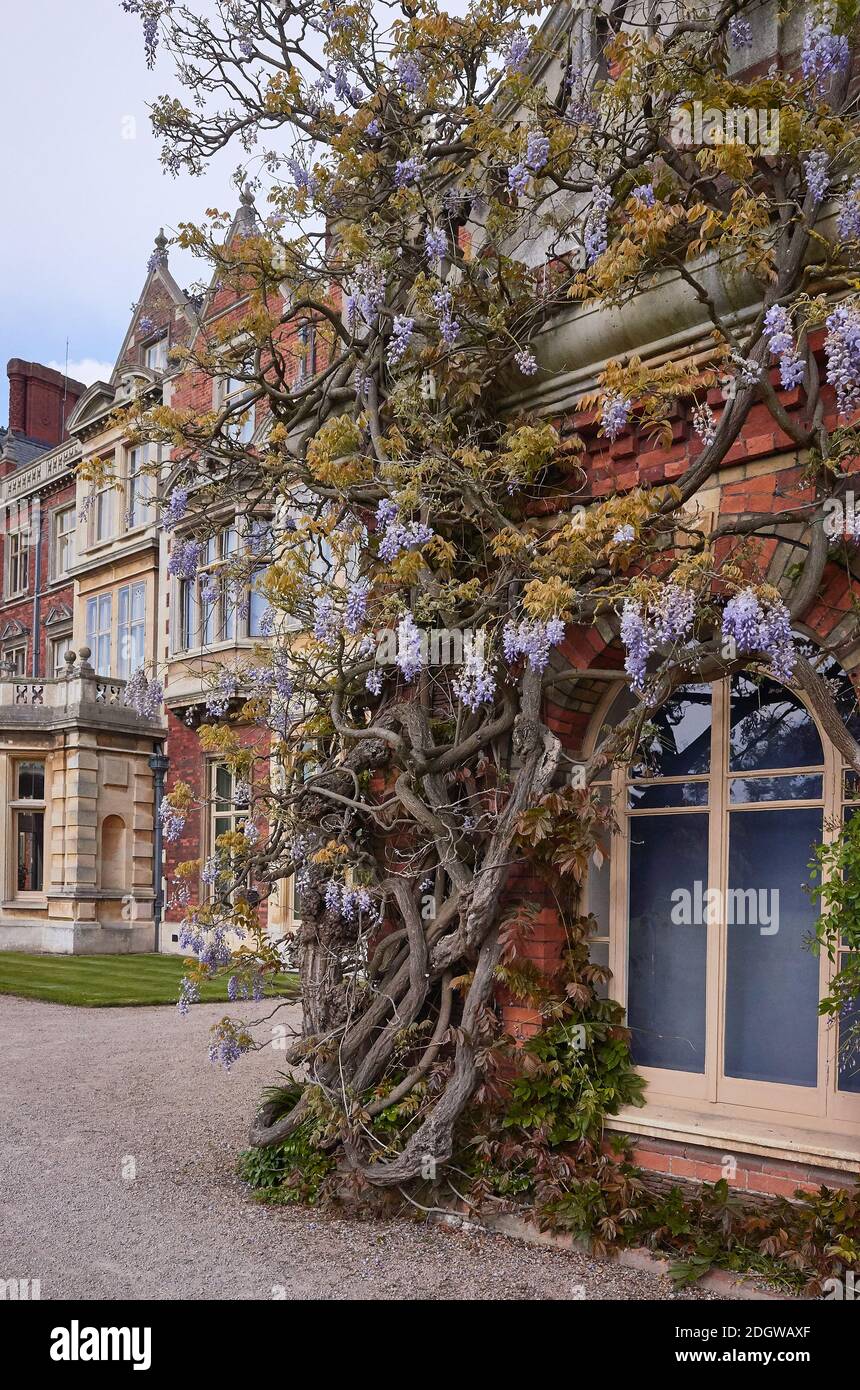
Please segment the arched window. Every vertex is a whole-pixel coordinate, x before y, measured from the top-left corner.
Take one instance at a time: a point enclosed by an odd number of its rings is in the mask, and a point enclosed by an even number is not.
[[[808,948],[819,915],[805,888],[815,845],[833,836],[841,818],[860,808],[860,787],[796,693],[766,677],[742,675],[733,679],[682,688],[645,724],[631,763],[606,770],[600,794],[612,802],[618,828],[603,864],[590,872],[588,900],[601,926],[593,956],[614,971],[609,992],[626,1006],[634,1058],[648,1080],[648,1102],[657,1105],[796,1121],[809,1128],[860,1132],[860,1069],[838,1047],[837,1031],[817,1011],[834,967]],[[625,687],[597,711],[592,747],[630,711],[636,701]],[[857,725],[856,700],[847,678],[832,662],[827,674],[839,682],[846,715]]]
[[[121,816],[109,815],[102,821],[100,852],[100,886],[104,889],[115,889],[124,893],[129,885],[126,864],[126,826]]]

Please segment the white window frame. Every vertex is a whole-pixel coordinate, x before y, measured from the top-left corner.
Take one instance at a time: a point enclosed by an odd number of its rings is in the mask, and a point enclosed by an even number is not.
[[[67,664],[65,660],[65,654],[72,650],[73,637],[71,631],[51,638],[49,647],[51,663],[51,675],[53,679],[59,679],[66,674]]]
[[[128,448],[125,452],[125,520],[129,530],[139,529],[147,525],[153,514],[150,506],[152,490],[150,484],[154,474],[147,471],[152,464],[152,444],[146,443]]]
[[[9,598],[28,593],[29,587],[29,560],[30,550],[28,533],[22,529],[8,534],[6,540],[6,573],[5,596]]]
[[[86,609],[86,640],[91,652],[91,663],[97,674],[107,676],[111,674],[112,628],[113,605],[111,592],[94,595],[87,598]]]
[[[165,333],[159,338],[152,342],[145,344],[143,352],[143,364],[147,369],[162,373],[166,372],[168,365],[168,335]]]
[[[135,581],[117,589],[117,673],[119,678],[127,679],[146,662],[146,581]]]
[[[75,544],[77,525],[76,506],[73,504],[55,509],[51,519],[51,574],[53,579],[63,578],[75,564]],[[70,517],[72,526],[68,527],[64,524]]]
[[[11,764],[12,794],[9,804],[9,832],[11,847],[9,858],[9,873],[12,880],[10,898],[31,902],[42,899],[45,893],[46,851],[48,841],[47,828],[47,802],[46,795],[49,771],[46,758],[36,755],[17,758]],[[19,852],[19,818],[21,814],[42,815],[41,858],[42,878],[39,888],[22,889],[18,886]],[[42,798],[27,798],[18,796],[20,767],[28,763],[38,763],[43,767],[44,783]]]

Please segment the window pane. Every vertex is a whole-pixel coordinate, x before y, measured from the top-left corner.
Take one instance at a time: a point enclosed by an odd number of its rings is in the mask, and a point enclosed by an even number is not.
[[[630,785],[628,795],[629,809],[651,809],[669,807],[707,806],[708,802],[709,787],[707,782],[674,783],[657,785]]]
[[[842,1006],[839,1019],[838,1088],[842,1091],[860,1094],[860,999],[855,999]],[[844,956],[839,965],[845,966]]]
[[[604,940],[590,940],[589,945],[589,956],[590,962],[608,968],[609,954],[609,942]],[[598,998],[608,998],[609,982],[604,982],[595,982],[593,986]]]
[[[18,764],[18,779],[17,798],[29,800],[43,800],[45,789],[45,766],[43,762],[29,761]]]
[[[814,847],[822,838],[822,810],[810,808],[733,814],[730,818],[729,897],[726,906],[728,946],[725,1035],[725,1070],[727,1076],[802,1086],[817,1085],[819,961],[806,946],[813,932],[818,913],[802,887]]]
[[[17,844],[17,888],[19,892],[40,892],[43,886],[43,865],[44,811],[32,812],[17,811],[16,816]]]
[[[690,900],[690,917],[695,917],[696,885],[708,885],[708,813],[638,818],[630,823],[630,893],[628,1023],[633,1035],[632,1050],[636,1064],[702,1074],[704,1070],[707,924],[686,919],[678,910],[678,890],[686,890]]]
[[[218,800],[226,803],[232,805],[233,795],[233,786],[231,773],[223,766],[219,765],[216,769],[215,780],[215,795]]]
[[[773,768],[816,766],[823,763],[822,744],[815,724],[808,712],[790,691],[770,679],[755,681],[745,675],[733,681],[731,705],[730,766],[732,770],[745,771]]]
[[[730,790],[730,800],[734,804],[790,800],[810,800],[821,799],[823,792],[823,777],[819,774],[799,775],[789,777],[772,777],[738,778],[732,779]]]
[[[691,686],[680,690],[652,716],[650,731],[644,733],[630,775],[636,777],[661,775],[668,777],[708,773],[710,766],[711,716],[711,691],[709,686]]]

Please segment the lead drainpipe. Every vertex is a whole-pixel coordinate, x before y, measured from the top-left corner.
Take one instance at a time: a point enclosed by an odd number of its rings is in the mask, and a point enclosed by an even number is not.
[[[31,533],[35,550],[34,577],[34,591],[32,617],[33,634],[32,639],[31,674],[34,679],[39,677],[39,649],[40,645],[39,630],[42,572],[41,529],[41,513],[40,500],[37,495],[31,505]]]
[[[154,942],[154,953],[160,953],[160,935],[164,901],[163,896],[163,838],[161,809],[164,793],[165,778],[169,765],[169,760],[164,753],[162,743],[156,743],[149,759],[149,766],[153,774],[154,784],[154,832],[153,855],[153,885],[154,889],[153,912],[155,937]]]

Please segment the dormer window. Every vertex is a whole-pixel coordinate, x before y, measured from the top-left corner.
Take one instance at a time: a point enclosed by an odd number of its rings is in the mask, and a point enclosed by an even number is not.
[[[165,335],[155,341],[144,346],[144,365],[147,369],[161,373],[166,371],[168,363],[167,359],[168,343],[167,336]]]

